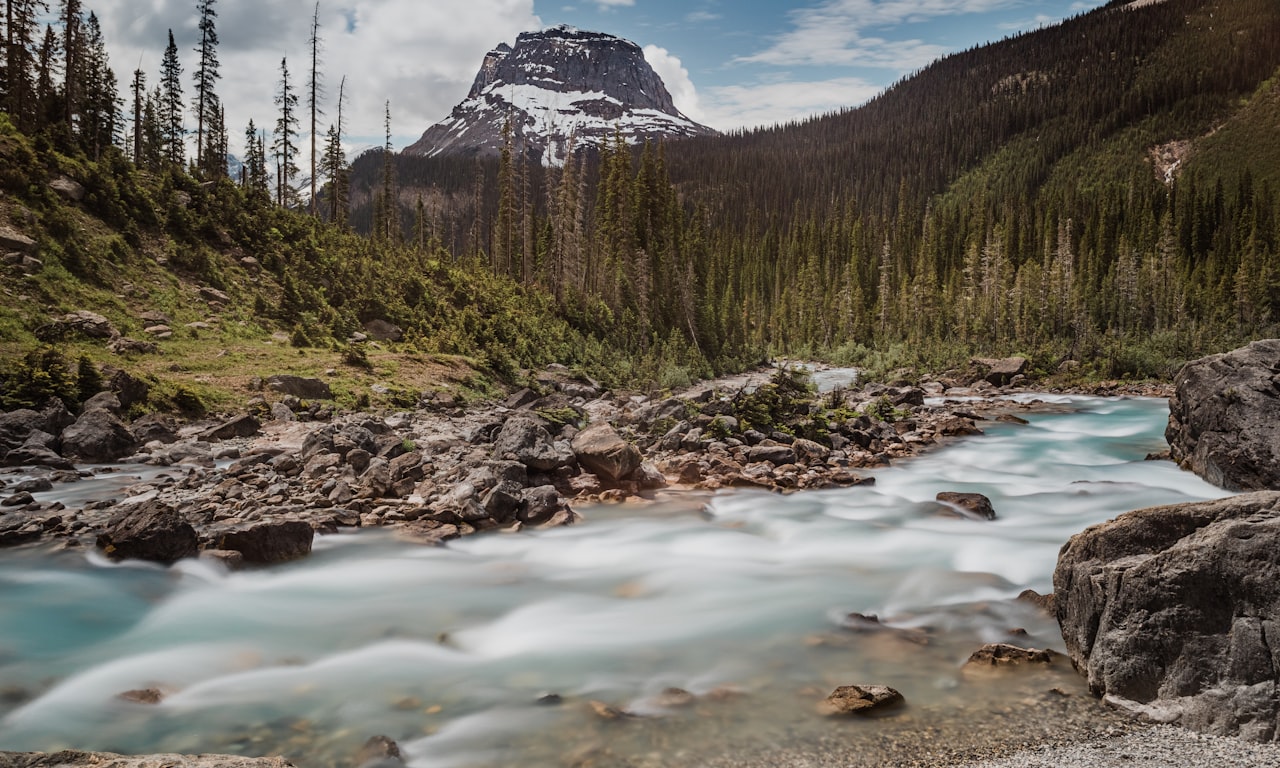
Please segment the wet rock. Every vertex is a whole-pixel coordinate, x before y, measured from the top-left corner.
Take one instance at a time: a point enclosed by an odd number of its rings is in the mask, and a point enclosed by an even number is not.
[[[28,505],[34,502],[34,498],[30,492],[23,491],[8,496],[0,501],[0,506],[7,507],[15,507]]]
[[[589,426],[573,438],[571,445],[579,463],[589,471],[606,481],[618,481],[626,478],[639,468],[642,458],[638,448],[624,440],[610,424],[601,422]]]
[[[1027,589],[1018,595],[1017,600],[1020,602],[1027,603],[1035,606],[1045,613],[1052,616],[1056,615],[1055,599],[1055,595],[1051,593],[1043,595],[1031,589]]]
[[[666,687],[657,695],[648,701],[655,706],[666,709],[682,708],[690,706],[696,702],[696,697],[690,692],[684,689],[676,687]]]
[[[123,692],[117,695],[118,699],[135,703],[150,705],[159,704],[164,698],[164,693],[160,690],[156,688],[148,688],[144,689],[136,689]]]
[[[200,433],[197,439],[207,442],[212,442],[233,439],[239,437],[250,437],[258,434],[261,428],[260,421],[248,413],[235,416]]]
[[[994,643],[985,645],[973,653],[964,664],[966,670],[971,669],[1009,668],[1034,664],[1052,664],[1062,655],[1050,649],[1028,649],[1004,643]]]
[[[219,532],[213,535],[214,549],[231,550],[241,553],[245,563],[259,565],[274,564],[298,559],[310,555],[314,537],[314,530],[310,524],[297,520],[285,520],[256,523]]]
[[[172,506],[153,500],[123,508],[114,515],[97,538],[97,546],[112,560],[139,559],[170,564],[180,559],[196,555],[198,548],[198,537],[194,529]]]
[[[378,735],[370,738],[355,755],[355,763],[358,768],[373,768],[377,766],[403,765],[403,758],[398,744],[388,736]]]
[[[112,462],[130,455],[138,448],[137,440],[122,422],[109,411],[97,409],[84,412],[73,424],[62,431],[60,436],[63,456],[77,458],[90,462]]]
[[[532,525],[541,525],[549,522],[560,512],[567,508],[564,500],[553,485],[544,485],[523,490],[520,495],[521,505],[518,514],[519,521]]]
[[[199,559],[212,562],[217,563],[229,570],[237,570],[243,567],[244,563],[244,556],[238,551],[233,550],[211,549],[204,549],[199,554]]]
[[[1074,536],[1061,550],[1054,576],[1057,616],[1072,663],[1086,677],[1091,691],[1114,705],[1195,730],[1267,742],[1280,741],[1280,703],[1275,694],[1280,678],[1277,651],[1280,626],[1280,492],[1257,492],[1219,500],[1158,507],[1130,512]]]
[[[7,489],[11,492],[16,493],[24,492],[33,493],[45,492],[53,490],[53,482],[47,477],[38,477],[16,483]]]
[[[332,399],[332,393],[328,384],[318,379],[308,378],[292,375],[273,375],[266,379],[266,386],[274,391],[284,394],[311,400],[327,400]]]
[[[954,512],[958,516],[968,519],[991,521],[998,518],[988,497],[982,494],[974,493],[950,492],[939,492],[935,497],[937,501],[947,506],[948,510]]]
[[[818,707],[820,713],[830,715],[857,714],[869,714],[892,708],[904,704],[905,700],[901,693],[890,687],[882,685],[851,685],[837,687]]]
[[[1214,484],[1234,491],[1271,489],[1280,490],[1280,366],[1280,338],[1254,342],[1241,349],[1188,362],[1175,377],[1175,394],[1170,400],[1170,416],[1166,434],[1173,460]]]

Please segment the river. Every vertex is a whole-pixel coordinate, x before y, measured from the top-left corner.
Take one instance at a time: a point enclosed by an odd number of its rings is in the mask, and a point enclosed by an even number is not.
[[[284,754],[307,766],[347,764],[366,738],[382,733],[396,740],[413,767],[698,763],[699,756],[771,748],[849,727],[848,739],[874,739],[876,726],[834,724],[812,708],[837,684],[883,683],[901,690],[909,703],[897,720],[920,725],[1053,686],[1072,694],[1084,688],[1065,663],[1048,680],[1016,675],[1018,684],[974,680],[960,668],[971,651],[990,641],[1062,649],[1055,622],[1015,597],[1026,587],[1049,593],[1058,548],[1074,533],[1129,509],[1226,495],[1168,462],[1143,460],[1163,448],[1164,400],[1044,396],[1054,407],[1028,415],[1029,425],[984,423],[985,434],[873,473],[876,485],[782,496],[759,492],[675,495],[654,506],[587,507],[580,525],[542,532],[472,536],[440,548],[421,548],[377,530],[320,537],[310,558],[284,566],[230,573],[208,563],[186,560],[168,569],[138,562],[113,564],[92,553],[26,548],[0,552],[0,749]],[[933,495],[941,491],[977,491],[990,497],[1000,519],[988,523],[942,516]],[[117,698],[122,691],[161,689],[163,702],[143,705]],[[852,612],[880,617],[881,625],[847,618]]]

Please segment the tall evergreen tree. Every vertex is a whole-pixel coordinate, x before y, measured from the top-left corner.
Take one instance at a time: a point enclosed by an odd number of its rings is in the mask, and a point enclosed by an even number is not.
[[[164,158],[169,162],[181,166],[185,160],[185,129],[183,119],[183,105],[181,79],[182,70],[172,30],[168,30],[168,43],[163,55],[161,67],[161,98],[158,104],[163,145],[162,150]]]
[[[64,81],[62,97],[63,101],[63,115],[66,135],[70,138],[75,136],[77,130],[75,119],[81,105],[81,93],[84,74],[83,59],[84,47],[81,31],[82,16],[80,0],[62,0],[60,18],[63,25],[63,57]]]
[[[18,127],[29,130],[35,126],[39,108],[36,102],[35,86],[36,74],[36,41],[41,17],[49,8],[44,0],[6,0],[5,29],[5,58],[4,87],[5,107]]]
[[[133,74],[131,88],[133,99],[133,132],[132,139],[133,161],[139,168],[143,166],[143,141],[144,132],[142,120],[145,109],[145,73],[140,69],[136,69]]]
[[[337,121],[329,127],[321,169],[328,182],[329,221],[341,227],[346,227],[349,186],[349,169],[342,143],[345,90],[345,76],[340,83],[337,105]]]
[[[269,180],[263,142],[252,118],[245,131],[245,140],[246,154],[244,164],[244,174],[243,183],[252,195],[269,200]]]
[[[297,193],[292,182],[299,172],[296,162],[298,153],[297,143],[298,123],[297,109],[298,97],[290,83],[286,59],[282,58],[280,67],[281,75],[279,89],[274,100],[280,111],[276,124],[272,148],[277,160],[278,174],[277,203],[287,207],[295,204]]]
[[[215,24],[216,12],[214,8],[215,0],[197,0],[198,26],[200,41],[197,48],[198,62],[194,75],[195,94],[193,108],[197,123],[196,146],[196,168],[203,172],[211,162],[205,155],[206,143],[206,130],[213,121],[217,107],[216,102],[215,85],[220,76],[217,54],[218,39]],[[225,157],[217,162],[225,167]]]
[[[83,49],[81,56],[83,75],[80,135],[81,144],[90,157],[98,158],[107,147],[116,143],[120,129],[120,115],[121,101],[118,94],[116,77],[109,65],[108,56],[99,21],[95,13],[89,12],[83,34]]]

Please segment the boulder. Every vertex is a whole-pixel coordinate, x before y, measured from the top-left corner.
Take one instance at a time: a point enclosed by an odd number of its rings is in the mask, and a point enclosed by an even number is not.
[[[1004,386],[1012,382],[1014,377],[1025,374],[1028,364],[1026,358],[1016,356],[1000,359],[976,358],[972,362],[984,368],[986,372],[982,378],[994,386]]]
[[[108,319],[101,315],[90,311],[81,310],[66,314],[58,318],[51,323],[42,327],[36,331],[37,336],[46,340],[53,340],[60,339],[70,334],[78,334],[91,338],[109,339],[120,336],[118,330]]]
[[[1259,492],[1213,501],[1166,506],[1131,512],[1077,534],[1061,550],[1054,576],[1056,613],[1072,663],[1087,679],[1091,691],[1118,706],[1198,731],[1270,742],[1280,740],[1280,700],[1276,695],[1280,671],[1280,543],[1280,492]]]
[[[403,757],[397,743],[389,737],[384,735],[376,735],[367,740],[357,753],[354,762],[357,768],[373,768],[377,766],[403,765]]]
[[[261,428],[260,422],[253,416],[249,414],[242,414],[207,429],[199,434],[198,439],[207,442],[212,442],[232,439],[238,437],[248,437],[258,434]]]
[[[557,513],[567,509],[564,500],[553,485],[545,485],[523,490],[520,494],[521,500],[521,505],[518,512],[518,517],[521,522],[533,525],[539,525],[549,522]]]
[[[230,304],[231,300],[230,296],[224,292],[218,289],[208,286],[199,288],[199,296],[208,303],[222,305]]]
[[[836,688],[818,707],[821,713],[830,715],[857,714],[868,714],[903,704],[905,700],[901,693],[890,687],[882,685],[849,685]]]
[[[126,426],[111,412],[101,409],[85,411],[74,423],[63,430],[61,434],[62,454],[67,457],[75,457],[88,462],[108,462],[115,461],[130,455],[137,449],[138,443]]]
[[[159,352],[159,347],[154,342],[135,339],[131,337],[119,336],[111,339],[107,346],[108,350],[117,355],[140,354],[152,354]]]
[[[304,399],[319,400],[331,400],[333,396],[328,384],[318,379],[289,375],[273,375],[266,380],[266,385],[271,389],[282,394],[291,395]]]
[[[772,441],[768,441],[751,447],[747,451],[747,460],[753,463],[760,462],[767,462],[778,466],[795,463],[797,459],[796,451],[791,446],[778,444]]]
[[[571,445],[579,463],[589,471],[604,479],[615,481],[625,479],[640,467],[642,459],[640,452],[635,446],[625,441],[610,424],[602,422],[589,426],[573,438]]]
[[[235,551],[241,554],[245,563],[262,565],[280,563],[301,558],[310,554],[314,538],[314,530],[310,524],[297,520],[259,522],[246,526],[236,527],[216,533],[213,537],[214,543],[213,549]]]
[[[84,186],[70,178],[65,176],[61,176],[48,182],[48,188],[69,201],[76,202],[83,200],[86,192]]]
[[[492,455],[494,459],[504,459],[511,458],[532,469],[547,472],[572,462],[572,455],[557,449],[549,432],[535,419],[520,414],[509,418],[504,422],[495,440]]]
[[[948,511],[952,512],[957,516],[971,519],[988,521],[998,519],[989,498],[982,494],[976,493],[950,492],[938,492],[935,497],[937,501],[947,506]]]
[[[193,527],[172,507],[155,499],[123,508],[114,515],[97,538],[97,545],[112,560],[139,559],[170,564],[180,559],[196,555],[198,550],[198,537]]]
[[[0,225],[0,251],[12,251],[27,254],[35,253],[37,246],[36,241],[29,237],[8,226]]]
[[[24,444],[32,432],[40,430],[47,431],[45,417],[39,412],[29,409],[19,409],[12,411],[0,413],[0,451],[15,448]]]
[[[398,326],[382,319],[373,319],[363,324],[363,329],[369,338],[380,341],[390,341],[397,342],[403,340],[403,330]]]
[[[1175,394],[1170,400],[1170,416],[1166,434],[1173,460],[1212,483],[1230,490],[1280,490],[1280,338],[1253,342],[1245,348],[1188,362],[1175,377]]]

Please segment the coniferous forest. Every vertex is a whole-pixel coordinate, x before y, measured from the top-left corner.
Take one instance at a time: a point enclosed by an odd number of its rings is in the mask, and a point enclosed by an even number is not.
[[[403,328],[398,350],[460,356],[502,379],[521,369],[559,361],[613,382],[660,387],[746,366],[774,354],[816,357],[887,371],[901,367],[940,371],[978,354],[1024,353],[1042,375],[1063,370],[1090,377],[1166,377],[1182,360],[1275,332],[1280,306],[1280,11],[1274,0],[1173,0],[1133,9],[1119,2],[1053,26],[946,57],[894,85],[866,105],[792,124],[670,143],[583,149],[558,167],[542,167],[510,140],[499,158],[397,156],[390,143],[394,104],[385,105],[386,144],[348,164],[342,153],[344,82],[330,105],[317,105],[318,80],[342,81],[314,56],[301,67],[282,60],[273,89],[278,112],[246,125],[242,169],[227,173],[228,129],[219,97],[215,2],[197,3],[201,46],[180,52],[169,35],[160,73],[133,72],[123,86],[110,67],[95,16],[75,0],[62,3],[57,25],[40,26],[47,9],[37,0],[7,1],[0,126],[5,219],[36,241],[43,268],[31,274],[9,267],[10,304],[0,323],[5,349],[30,372],[52,311],[102,310],[127,332],[138,307],[150,303],[182,316],[184,291],[206,285],[228,297],[222,314],[239,336],[285,331],[294,347],[340,350],[356,365],[369,364],[346,340],[373,319]],[[330,122],[314,157],[303,157],[297,131],[321,110]],[[85,188],[82,200],[51,192],[45,182],[64,176]]]

